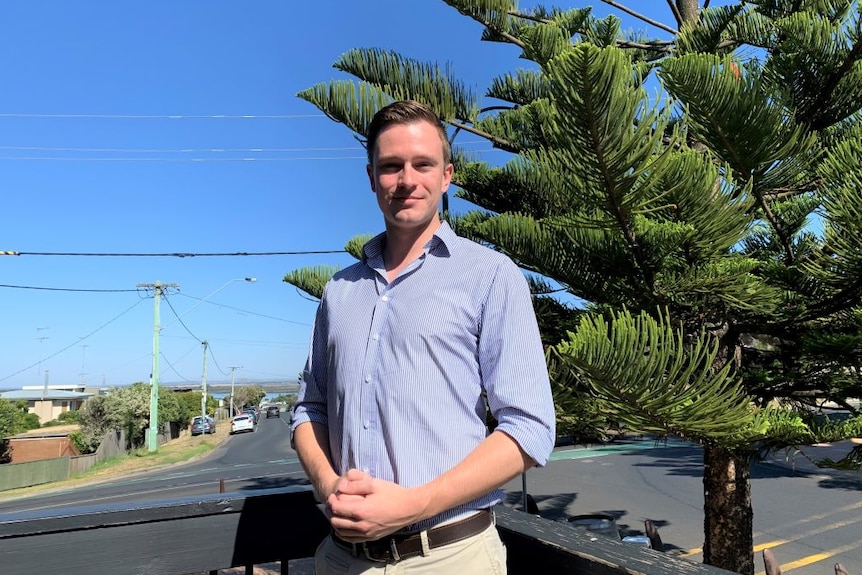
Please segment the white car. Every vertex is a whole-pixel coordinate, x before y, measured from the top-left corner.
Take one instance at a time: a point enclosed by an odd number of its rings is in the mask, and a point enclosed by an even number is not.
[[[230,435],[240,432],[247,431],[255,432],[255,423],[253,418],[247,414],[242,414],[234,417],[231,421]]]

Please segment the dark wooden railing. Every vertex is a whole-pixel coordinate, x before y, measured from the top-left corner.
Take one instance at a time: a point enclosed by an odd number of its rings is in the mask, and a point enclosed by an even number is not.
[[[0,572],[4,575],[62,574],[67,575],[184,575],[244,566],[249,574],[253,565],[281,562],[281,573],[288,573],[288,560],[312,556],[318,543],[328,534],[328,525],[308,488],[286,488],[245,493],[226,493],[209,496],[127,504],[101,505],[49,511],[0,514]],[[509,574],[562,573],[586,575],[728,575],[725,571],[605,537],[592,537],[565,524],[544,519],[510,508],[497,509],[497,527],[507,547]]]

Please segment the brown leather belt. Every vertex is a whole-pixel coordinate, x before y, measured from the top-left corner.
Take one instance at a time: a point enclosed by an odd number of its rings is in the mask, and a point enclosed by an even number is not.
[[[354,557],[363,557],[371,562],[391,563],[422,554],[422,542],[420,533],[406,534],[394,534],[381,539],[359,543],[353,543],[343,540],[333,533],[332,538],[337,545],[351,552]],[[492,517],[490,510],[482,510],[464,519],[436,527],[427,530],[428,548],[433,549],[463,540],[478,534],[493,524]]]

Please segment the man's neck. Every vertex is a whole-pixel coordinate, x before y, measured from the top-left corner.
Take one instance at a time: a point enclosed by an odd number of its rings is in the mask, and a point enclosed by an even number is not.
[[[424,247],[441,225],[440,219],[435,218],[427,227],[416,229],[397,229],[387,225],[386,238],[383,253],[384,262],[390,281],[394,279],[403,269],[422,254]]]

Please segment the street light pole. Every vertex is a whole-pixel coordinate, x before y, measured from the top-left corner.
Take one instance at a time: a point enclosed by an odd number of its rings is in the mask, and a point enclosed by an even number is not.
[[[213,296],[224,289],[233,282],[240,281],[245,281],[251,283],[257,282],[256,277],[247,277],[243,278],[236,278],[229,280],[221,286],[215,290],[199,300],[191,307],[175,318],[173,322],[172,322],[164,327],[167,327],[178,321]]]
[[[229,369],[231,369],[231,381],[230,404],[230,417],[233,418],[235,409],[234,405],[234,397],[235,391],[234,392],[235,375],[235,370],[241,368],[241,366],[230,366]]]
[[[203,361],[202,384],[201,413],[202,421],[201,419],[202,432],[205,436],[206,430],[206,409],[207,387],[207,357],[208,343],[205,339],[202,343],[203,351]]]

